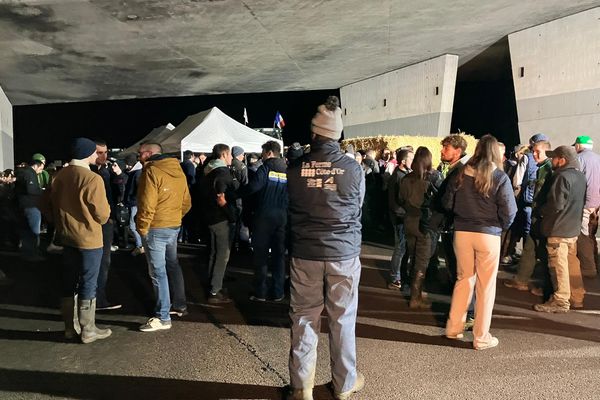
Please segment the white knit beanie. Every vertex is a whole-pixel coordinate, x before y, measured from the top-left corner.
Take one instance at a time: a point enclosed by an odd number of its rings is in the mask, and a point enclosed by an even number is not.
[[[342,115],[339,100],[336,96],[329,96],[325,103],[319,106],[317,112],[311,122],[311,129],[314,134],[336,140],[340,139],[343,128]]]

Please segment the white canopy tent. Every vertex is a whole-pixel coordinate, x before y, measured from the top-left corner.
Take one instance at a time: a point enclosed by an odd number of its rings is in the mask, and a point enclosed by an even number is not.
[[[159,143],[170,135],[175,128],[175,126],[170,123],[166,125],[155,128],[148,134],[131,146],[127,148],[120,152],[120,155],[124,155],[130,153],[137,153],[139,148],[140,144],[150,142]]]
[[[211,152],[214,144],[223,143],[231,146],[241,146],[245,152],[261,152],[263,144],[270,140],[276,140],[283,147],[282,141],[261,133],[244,125],[229,117],[216,107],[209,109],[187,117],[172,133],[169,137],[160,142],[163,148],[163,152],[168,153],[178,152],[183,153],[186,149],[195,152]]]

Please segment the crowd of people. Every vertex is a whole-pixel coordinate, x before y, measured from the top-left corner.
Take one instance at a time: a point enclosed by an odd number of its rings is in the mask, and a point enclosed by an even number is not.
[[[440,257],[444,260],[453,292],[445,336],[451,339],[462,339],[466,330],[473,326],[473,347],[478,350],[493,348],[500,342],[490,332],[499,264],[515,267],[516,277],[503,283],[510,288],[529,290],[543,299],[533,307],[536,311],[558,313],[584,307],[584,277],[595,277],[598,273],[596,236],[600,203],[600,155],[593,152],[592,138],[579,135],[572,146],[553,147],[543,133],[532,136],[527,145],[518,146],[507,156],[505,146],[490,134],[480,138],[475,149],[468,149],[464,136],[455,133],[442,139],[439,167],[433,168],[438,156],[425,147],[414,148],[410,143],[395,150],[356,150],[351,146],[342,149],[339,143],[343,127],[338,98],[330,97],[318,110],[311,122],[312,140],[308,147],[295,143],[284,150],[276,140],[264,143],[261,154],[246,154],[241,146],[216,143],[210,155],[185,151],[181,163],[155,143],[142,143],[137,154],[118,160],[109,158],[106,141],[75,138],[68,163],[47,169],[45,156],[36,153],[28,164],[2,174],[0,198],[3,243],[19,249],[26,261],[41,261],[40,234],[44,225],[50,239],[49,252],[63,252],[61,311],[65,322],[65,337],[88,343],[109,337],[112,331],[95,326],[95,311],[120,308],[108,299],[106,289],[112,254],[116,246],[131,250],[131,256],[145,255],[156,301],[153,315],[139,329],[144,332],[170,329],[172,315],[184,316],[187,312],[184,277],[177,256],[178,243],[204,241],[209,247],[207,303],[222,304],[232,302],[223,283],[231,252],[246,242],[251,247],[254,279],[249,299],[254,302],[282,302],[286,295],[286,274],[289,264],[291,335],[289,367],[292,399],[312,399],[321,313],[325,307],[329,321],[332,380],[335,397],[344,400],[364,387],[364,377],[356,368],[355,327],[361,266],[360,257],[363,225],[380,226],[391,225],[395,242],[387,288],[408,294],[410,309],[428,309],[431,305],[423,289],[428,271],[437,270]],[[534,286],[532,278],[536,264],[546,278],[540,286]]]

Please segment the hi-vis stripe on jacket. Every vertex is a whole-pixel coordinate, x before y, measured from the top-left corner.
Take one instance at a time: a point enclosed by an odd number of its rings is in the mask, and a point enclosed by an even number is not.
[[[273,171],[269,171],[268,177],[269,181],[283,183],[287,183],[287,175],[288,174],[279,172]]]

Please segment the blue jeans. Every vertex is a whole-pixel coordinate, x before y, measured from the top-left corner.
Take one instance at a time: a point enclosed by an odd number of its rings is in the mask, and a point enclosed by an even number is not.
[[[255,224],[252,239],[252,243],[254,251],[253,262],[255,268],[254,285],[254,295],[261,298],[266,298],[268,289],[267,280],[269,249],[272,249],[272,256],[273,266],[272,270],[273,286],[273,297],[277,299],[284,296],[285,267],[285,239],[287,219],[287,210],[275,209],[272,209],[261,212],[254,220]]]
[[[102,248],[94,249],[81,249],[65,246],[63,253],[62,284],[62,297],[72,297],[76,292],[80,300],[90,300],[96,298],[96,292],[98,276],[102,257]]]
[[[332,381],[335,392],[344,392],[350,390],[355,383],[357,375],[356,360],[355,330],[358,302],[358,292],[361,270],[360,258],[355,258],[342,261],[315,261],[292,258],[290,275],[291,281],[290,317],[292,322],[291,333],[291,349],[289,359],[289,371],[291,387],[295,389],[307,389],[313,387],[317,358],[317,347],[321,326],[321,314],[324,307],[327,312]]]
[[[142,238],[149,269],[149,274],[151,278],[156,298],[155,315],[163,321],[169,321],[170,317],[169,313],[171,306],[171,292],[173,296],[173,307],[179,310],[186,309],[184,281],[182,271],[177,258],[177,239],[180,227],[175,228],[151,228],[146,237]]]
[[[138,210],[137,206],[131,206],[130,209],[130,219],[129,226],[135,240],[135,245],[137,248],[142,247],[142,239],[138,232],[137,232],[135,220],[135,216],[137,215],[137,210]]]
[[[21,251],[25,256],[30,256],[36,253],[38,248],[38,243],[41,227],[41,222],[42,218],[40,210],[35,207],[28,207],[23,209],[24,220],[22,226],[21,232],[22,246]]]
[[[394,229],[395,243],[394,250],[391,261],[390,269],[390,273],[392,281],[400,281],[404,278],[401,273],[402,265],[403,260],[406,253],[406,239],[404,225],[403,223],[393,225]]]
[[[209,229],[211,237],[211,249],[209,261],[209,275],[211,278],[211,293],[216,294],[222,289],[223,281],[227,264],[230,256],[230,225],[228,221],[223,221],[213,225],[209,225]]]

